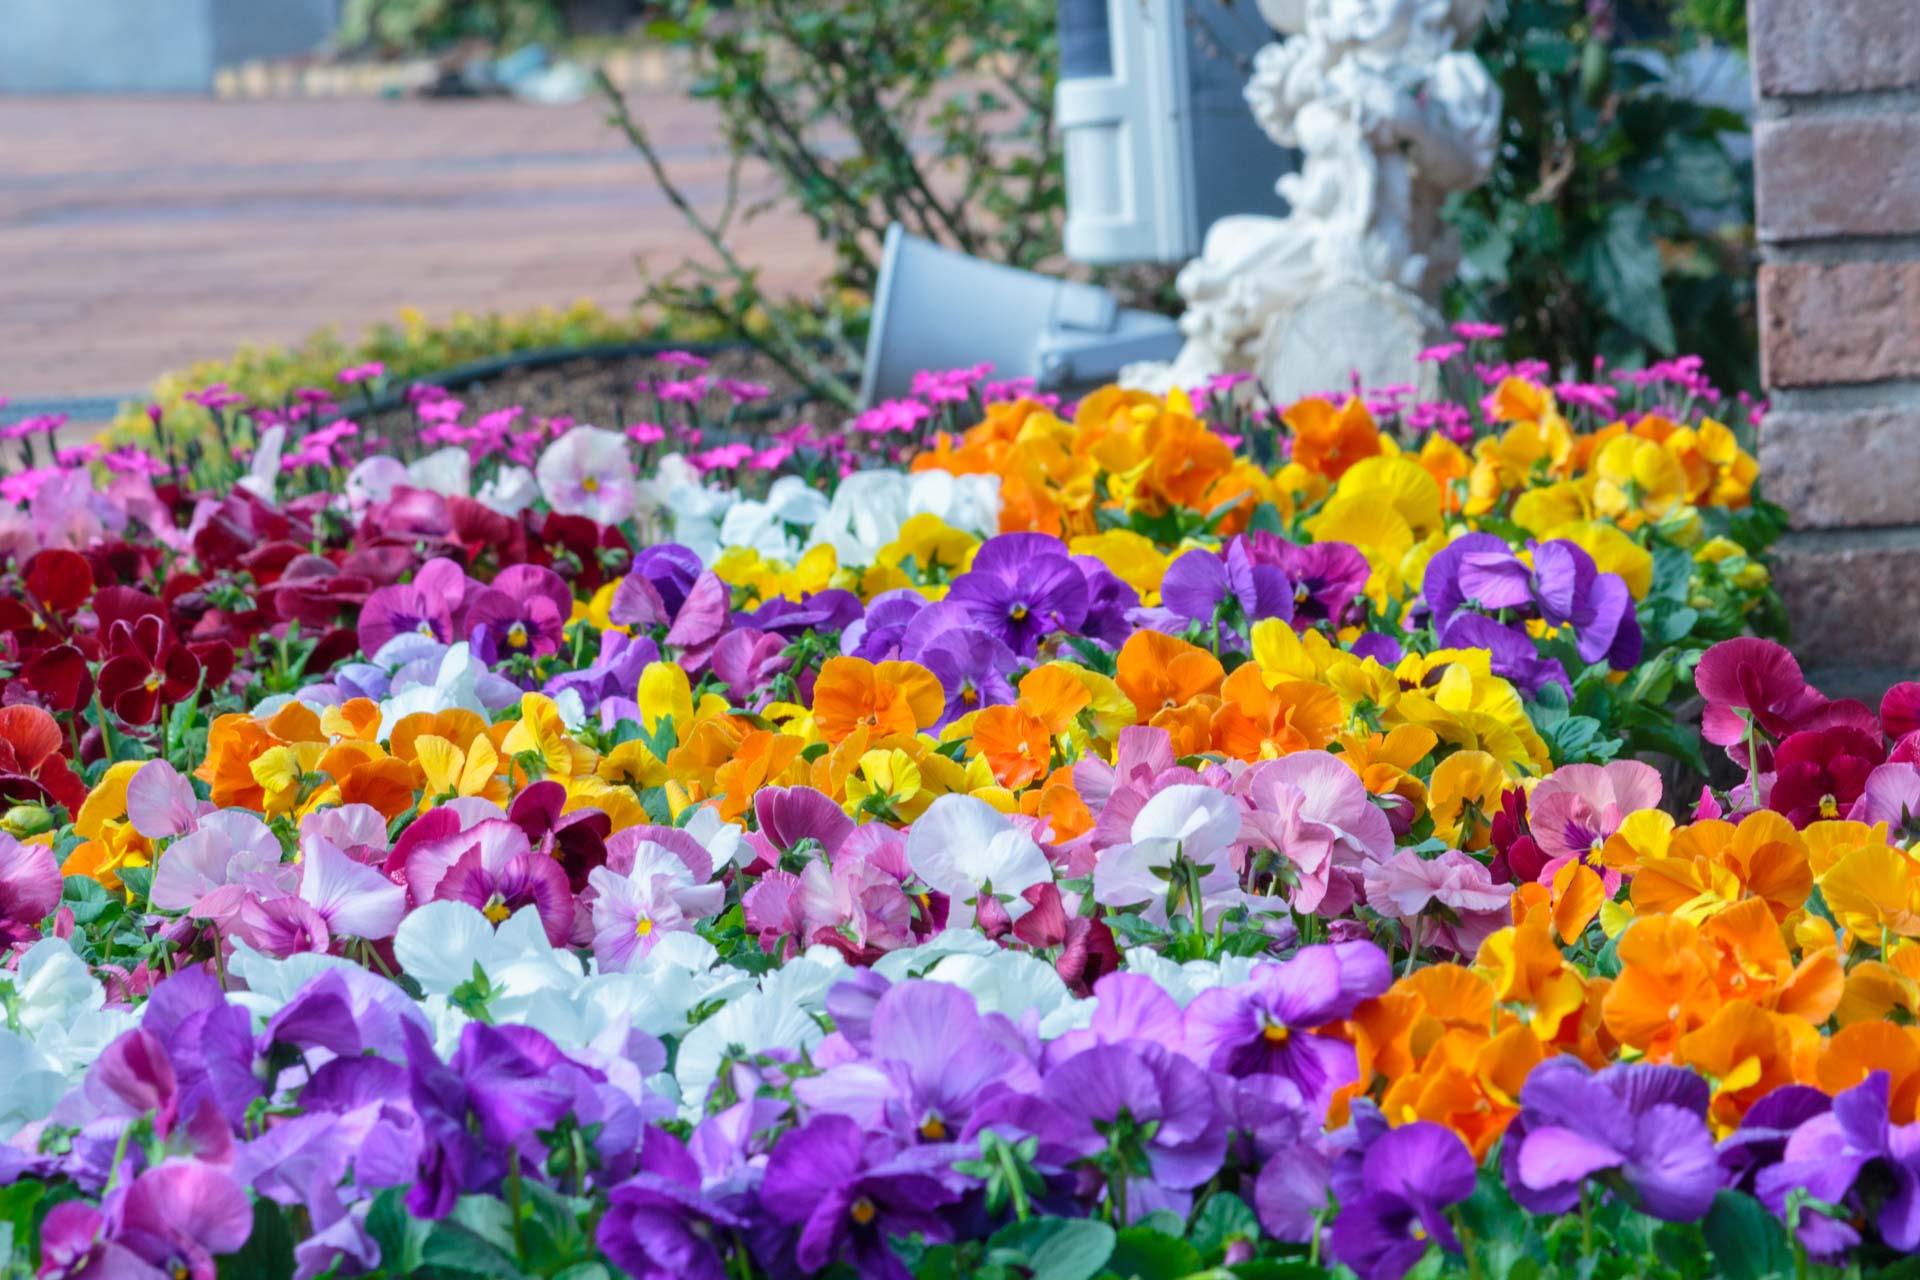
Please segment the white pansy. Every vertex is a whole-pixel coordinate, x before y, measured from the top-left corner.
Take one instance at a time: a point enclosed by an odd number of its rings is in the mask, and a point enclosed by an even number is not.
[[[1254,967],[1267,959],[1260,956],[1224,956],[1218,961],[1199,960],[1177,963],[1149,947],[1135,947],[1125,952],[1124,959],[1127,970],[1150,978],[1184,1007],[1203,991],[1216,987],[1240,985],[1249,981]]]
[[[550,962],[556,955],[545,934],[537,909],[528,905],[495,928],[478,909],[464,902],[441,901],[424,904],[409,913],[394,935],[395,959],[425,993],[444,995],[472,979],[476,966],[493,981],[515,962],[528,960]],[[578,963],[567,960],[578,971]]]
[[[282,425],[275,425],[262,432],[246,473],[236,481],[237,486],[248,490],[269,504],[274,503],[286,436],[286,428]]]
[[[1053,880],[1052,867],[1036,843],[1001,813],[975,796],[952,794],[939,797],[907,832],[906,855],[916,875],[927,885],[949,896],[948,929],[970,925],[976,915],[976,901],[986,885],[1003,903],[1010,918],[1017,920],[1032,908],[1020,895],[1026,888]]]
[[[540,491],[554,511],[564,514],[583,515],[603,525],[618,524],[637,513],[641,498],[627,441],[619,434],[589,426],[574,427],[545,449],[534,468]]]
[[[702,805],[681,829],[700,843],[710,856],[716,871],[734,863],[743,866],[753,861],[759,852],[745,837],[745,829],[722,818],[715,805]]]
[[[832,545],[843,565],[871,565],[882,547],[895,540],[910,514],[911,481],[904,473],[890,470],[860,471],[841,480],[827,511],[813,527],[812,545]]]
[[[450,497],[468,497],[471,489],[471,461],[466,447],[450,445],[428,454],[407,465],[407,484],[411,487]]]
[[[524,466],[509,465],[501,468],[494,477],[484,482],[474,495],[475,499],[492,510],[509,518],[516,517],[538,500],[540,493],[538,482],[533,472]]]
[[[912,473],[908,498],[909,515],[931,514],[955,528],[984,538],[998,532],[1002,500],[999,476],[987,474],[956,475],[939,469]]]
[[[8,1137],[24,1125],[43,1118],[69,1086],[77,1081],[113,1040],[139,1022],[133,1011],[105,1009],[105,990],[67,940],[47,937],[23,953],[13,971],[0,971],[0,985],[11,988],[5,995],[6,1021],[0,1025],[0,1079],[7,1081],[0,1093],[0,1138]]]
[[[469,644],[463,641],[449,647],[440,661],[432,682],[419,684],[395,692],[393,696],[380,703],[381,717],[378,740],[386,741],[395,725],[407,715],[422,712],[433,713],[455,709],[469,710],[487,720],[490,713],[480,694],[480,682],[488,669],[472,655]]]

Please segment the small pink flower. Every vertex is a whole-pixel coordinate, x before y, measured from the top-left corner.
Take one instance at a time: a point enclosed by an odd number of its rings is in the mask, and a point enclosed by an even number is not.
[[[1457,337],[1469,341],[1494,341],[1506,336],[1504,327],[1496,324],[1473,322],[1458,322],[1452,326],[1452,331]]]
[[[679,381],[668,380],[657,383],[652,390],[663,402],[693,404],[704,398],[709,388],[709,381],[704,375]]]
[[[707,359],[686,351],[675,350],[662,353],[655,358],[659,363],[672,367],[702,369],[709,367],[710,363]]]
[[[626,433],[629,438],[643,445],[657,444],[665,440],[666,434],[665,429],[656,424],[642,422],[627,427]]]
[[[718,387],[738,405],[764,399],[771,394],[771,389],[766,385],[735,379],[728,378],[719,380]]]
[[[346,385],[352,385],[374,381],[384,376],[386,369],[383,363],[375,361],[347,367],[341,370],[337,376],[339,382]]]

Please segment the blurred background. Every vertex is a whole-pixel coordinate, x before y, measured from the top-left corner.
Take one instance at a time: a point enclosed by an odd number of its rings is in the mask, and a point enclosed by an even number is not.
[[[10,0],[0,66],[0,382],[12,415],[64,411],[77,430],[215,381],[267,400],[376,359],[397,379],[489,362],[488,377],[534,412],[615,413],[629,347],[652,341],[735,343],[739,369],[810,406],[852,405],[885,227],[894,220],[926,239],[992,262],[1095,280],[1130,305],[1173,312],[1172,262],[1089,268],[1061,256],[1067,194],[1055,108],[1061,16],[1053,0],[736,0]],[[1477,52],[1505,93],[1504,141],[1494,179],[1446,210],[1466,249],[1447,315],[1507,325],[1510,355],[1581,373],[1698,351],[1721,386],[1755,386],[1750,95],[1740,0],[1492,0]]]

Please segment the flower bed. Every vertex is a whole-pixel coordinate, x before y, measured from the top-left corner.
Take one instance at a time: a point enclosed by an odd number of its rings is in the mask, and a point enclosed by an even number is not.
[[[253,411],[217,389],[195,394],[215,429],[64,461],[34,442],[5,482],[0,913],[5,942],[0,1230],[43,1275],[802,1275],[1123,1277],[1465,1274],[1743,1276],[1877,1262],[1920,1247],[1913,812],[1920,811],[1920,686],[1902,685],[1877,710],[1819,695],[1780,646],[1763,555],[1780,522],[1755,496],[1756,464],[1687,362],[1604,383],[1548,385],[1462,345],[1432,352],[1454,394],[1418,404],[1403,389],[1255,415],[1216,386],[1201,403],[1103,390],[1070,407],[962,371],[846,425],[745,438],[727,424],[751,389],[715,386],[687,356],[644,389],[652,420],[617,431],[466,407],[423,390],[410,440],[372,441],[319,390]]]

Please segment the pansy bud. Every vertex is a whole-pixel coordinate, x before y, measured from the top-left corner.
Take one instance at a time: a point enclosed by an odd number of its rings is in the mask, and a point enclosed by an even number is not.
[[[22,840],[53,830],[56,824],[51,812],[42,804],[24,803],[12,806],[0,819],[0,829]]]

